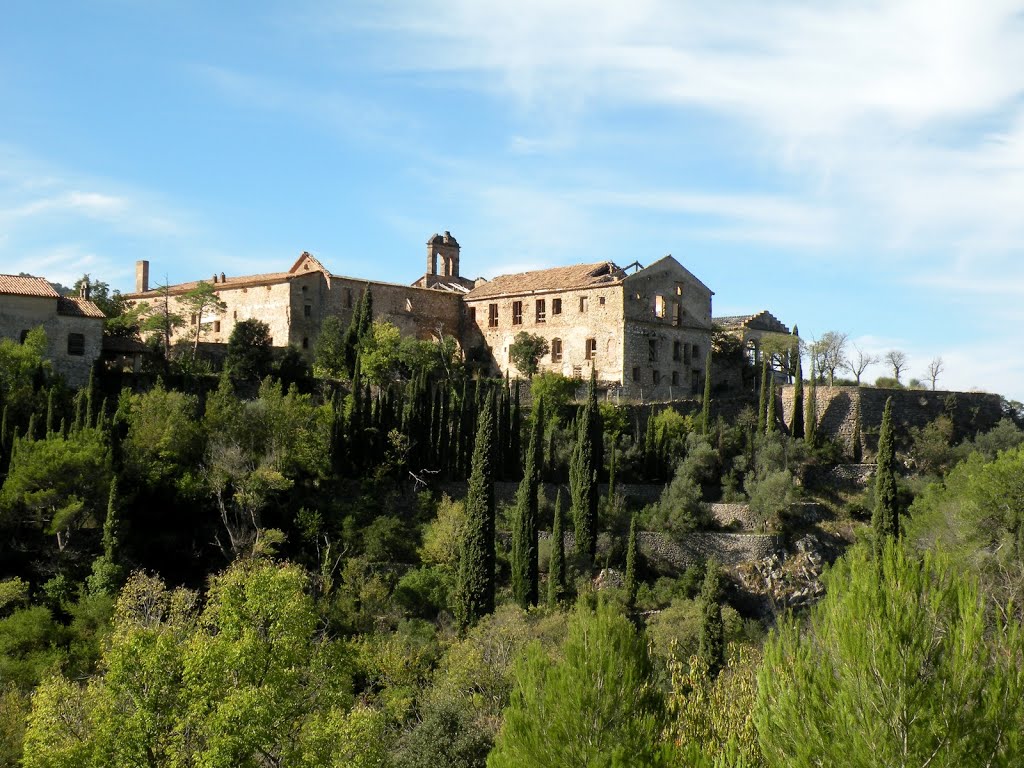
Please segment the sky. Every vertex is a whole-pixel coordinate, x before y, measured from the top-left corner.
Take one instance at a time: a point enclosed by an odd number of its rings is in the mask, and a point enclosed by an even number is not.
[[[715,316],[770,311],[810,340],[836,330],[865,352],[904,351],[910,360],[904,377],[922,378],[931,360],[943,358],[939,389],[982,389],[1024,401],[1024,371],[1019,330],[1024,324],[1024,0],[755,1],[425,0],[375,2],[130,0],[5,2],[0,23],[0,273],[30,272],[68,285],[85,272],[125,292],[133,289],[135,260],[149,259],[153,283],[287,269],[302,251],[310,251],[335,273],[408,284],[424,273],[427,237],[449,229],[462,245],[461,274],[472,277],[583,262],[650,263],[669,252],[712,289]],[[868,370],[867,380],[890,373],[880,364]]]

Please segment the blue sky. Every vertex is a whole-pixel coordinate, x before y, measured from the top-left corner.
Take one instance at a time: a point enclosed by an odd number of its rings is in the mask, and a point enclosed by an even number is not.
[[[648,263],[670,252],[714,290],[716,315],[769,310],[810,338],[838,329],[867,351],[903,350],[910,356],[909,376],[921,376],[936,355],[946,361],[939,387],[993,390],[1024,401],[1024,368],[1018,339],[1024,316],[1024,2],[683,2],[679,0],[581,1],[221,2],[94,0],[87,2],[6,3],[0,33],[0,272],[29,271],[67,284],[85,271],[123,290],[132,289],[135,259],[148,258],[155,280],[282,270],[306,249],[338,273],[409,283],[423,272],[426,237],[448,228],[462,243],[462,272],[473,276],[601,259]]]

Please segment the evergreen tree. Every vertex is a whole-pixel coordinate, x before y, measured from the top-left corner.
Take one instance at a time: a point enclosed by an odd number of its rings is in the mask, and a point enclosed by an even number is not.
[[[766,430],[767,409],[768,405],[767,401],[769,385],[769,370],[767,357],[763,357],[760,384],[760,391],[757,428],[757,434],[764,434]]]
[[[631,517],[627,549],[625,575],[625,589],[628,609],[632,610],[635,605],[638,585],[637,578],[637,560],[638,556],[637,521],[635,513]]]
[[[506,475],[511,478],[519,477],[522,470],[522,419],[521,402],[520,381],[517,377],[514,383],[511,415],[509,458],[510,462]],[[538,444],[541,458],[537,466],[539,474],[543,465],[543,424],[541,424],[541,436]]]
[[[617,451],[613,441],[610,457],[608,479],[608,488],[606,505],[609,516],[614,512],[616,488],[616,459]]]
[[[598,477],[603,449],[603,432],[596,394],[596,375],[592,370],[587,400],[577,418],[577,439],[570,465],[569,479],[576,552],[592,564],[596,555],[599,495],[598,488]]]
[[[46,423],[46,436],[50,437],[54,431],[55,409],[54,405],[55,387],[51,386],[48,391],[47,400]]]
[[[462,628],[494,610],[495,570],[495,511],[493,473],[494,450],[493,446],[494,428],[494,407],[488,398],[480,415],[465,506],[466,514],[459,556],[458,577],[455,592],[454,615]]]
[[[551,553],[548,571],[548,607],[554,608],[565,593],[566,579],[566,571],[564,541],[564,526],[561,497],[561,488],[556,493],[551,543]]]
[[[767,433],[774,432],[777,426],[776,405],[776,401],[777,397],[775,380],[773,376],[770,380],[768,401],[766,417],[766,429]]]
[[[817,411],[816,392],[817,380],[816,363],[812,358],[811,365],[811,374],[806,398],[805,431],[805,438],[808,444],[813,446],[817,438]]]
[[[102,539],[103,553],[93,561],[91,576],[88,579],[89,590],[94,594],[103,593],[110,595],[116,595],[123,583],[125,575],[123,566],[121,562],[119,525],[120,521],[117,481],[116,476],[111,480],[106,517],[104,522]]]
[[[524,608],[538,604],[538,508],[539,474],[542,452],[544,413],[542,399],[537,402],[534,410],[529,441],[524,466],[523,476],[518,487],[514,517],[511,560],[511,577],[513,596],[517,603]]]
[[[85,428],[93,427],[95,388],[95,366],[91,367],[86,391],[85,408]]]
[[[876,460],[875,489],[875,505],[872,518],[872,523],[877,551],[880,552],[887,538],[899,536],[900,531],[895,460],[895,443],[892,419],[892,396],[886,402],[881,425]]]
[[[712,373],[712,351],[709,347],[706,357],[705,366],[705,375],[704,388],[702,400],[701,425],[701,432],[705,435],[709,434],[711,426],[710,415],[711,395]]]
[[[719,601],[721,596],[720,569],[715,560],[708,560],[700,598],[701,620],[699,634],[699,656],[707,665],[709,674],[713,677],[724,667],[725,657],[724,625]]]
[[[804,396],[801,355],[799,349],[799,340],[796,341],[796,356],[794,380],[793,401],[793,409],[791,427],[791,436],[795,438],[802,438],[805,436],[804,415]]]

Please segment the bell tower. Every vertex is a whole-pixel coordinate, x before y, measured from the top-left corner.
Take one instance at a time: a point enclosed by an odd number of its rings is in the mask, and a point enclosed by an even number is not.
[[[443,235],[435,234],[427,241],[427,275],[454,278],[459,278],[459,268],[460,248],[459,244],[449,231],[445,231]]]

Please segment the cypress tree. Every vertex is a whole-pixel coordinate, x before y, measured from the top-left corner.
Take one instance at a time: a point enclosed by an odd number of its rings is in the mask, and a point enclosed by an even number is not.
[[[47,400],[46,422],[45,426],[47,439],[51,436],[54,431],[54,421],[55,417],[54,404],[55,387],[51,386],[48,391]]]
[[[770,383],[766,419],[766,433],[772,433],[776,428],[776,397],[777,399],[776,387],[774,378],[770,378]]]
[[[511,576],[513,595],[517,603],[525,608],[538,603],[538,507],[539,473],[542,451],[544,412],[542,400],[538,400],[533,416],[529,441],[524,464],[524,472],[517,491],[512,543]]]
[[[8,426],[8,406],[4,404],[2,412],[2,416],[0,416],[0,472],[6,472],[7,470],[10,445]]]
[[[804,424],[804,396],[802,370],[802,363],[799,348],[799,341],[797,338],[795,347],[796,353],[795,374],[793,396],[793,410],[791,422],[791,436],[795,438],[803,438],[805,433]]]
[[[705,435],[709,434],[710,430],[711,378],[712,374],[712,350],[709,348],[706,358],[705,365],[705,375],[704,388],[702,400],[701,425],[701,432]]]
[[[816,381],[817,375],[815,362],[812,358],[811,365],[811,372],[806,401],[805,430],[805,438],[808,444],[814,445],[817,437],[817,414],[816,391]]]
[[[631,517],[627,548],[625,575],[625,589],[628,609],[632,610],[635,606],[637,591],[637,560],[638,556],[637,529],[637,520],[634,513]]]
[[[25,437],[30,442],[36,440],[36,414],[34,411],[30,416]]]
[[[122,585],[124,578],[124,569],[121,563],[117,480],[116,475],[111,482],[108,498],[108,506],[102,536],[103,554],[93,561],[92,574],[88,579],[89,590],[95,593],[103,593],[115,595]]]
[[[876,551],[880,552],[886,539],[900,534],[899,513],[897,498],[897,484],[895,464],[895,444],[892,420],[892,396],[886,402],[881,425],[876,460],[875,491],[875,505],[872,518],[872,524],[875,536]]]
[[[95,386],[95,366],[91,367],[86,391],[85,408],[85,420],[84,424],[87,429],[93,425]]]
[[[758,413],[757,434],[763,434],[766,430],[768,385],[769,368],[768,370],[767,358],[762,358],[762,366],[760,384],[760,392]]]
[[[596,398],[589,397],[577,420],[577,438],[570,465],[569,477],[571,505],[575,536],[575,551],[592,564],[596,554],[597,509],[598,503],[597,472],[597,462],[594,451],[593,430],[593,413],[596,409]]]
[[[518,477],[522,471],[523,458],[521,440],[522,421],[521,402],[520,381],[517,377],[514,383],[511,416],[509,457],[510,461],[509,477]],[[538,444],[541,458],[537,465],[538,474],[543,464],[543,423],[541,429],[541,438]]]
[[[564,541],[564,526],[561,497],[561,488],[556,493],[552,531],[552,544],[548,572],[548,606],[553,609],[558,603],[565,592],[566,571]]]
[[[470,477],[465,505],[466,517],[460,549],[454,611],[456,620],[462,628],[494,610],[495,570],[495,516],[493,470],[494,407],[488,398],[479,419]]]
[[[616,474],[616,457],[617,451],[614,442],[611,449],[609,468],[608,490],[607,495],[607,510],[610,515],[614,509]]]
[[[709,674],[713,679],[724,666],[725,658],[724,625],[719,601],[721,588],[719,567],[713,559],[707,562],[705,577],[700,597],[701,619],[699,631],[699,646],[698,655],[707,665]]]

